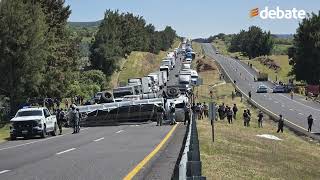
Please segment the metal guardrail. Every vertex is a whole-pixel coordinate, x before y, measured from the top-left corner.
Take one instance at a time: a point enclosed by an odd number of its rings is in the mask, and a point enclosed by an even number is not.
[[[195,116],[192,113],[192,117],[189,125],[187,131],[188,135],[186,140],[183,153],[180,161],[179,168],[179,180],[206,180],[206,177],[205,177],[201,175],[202,171],[202,164],[200,158],[200,153],[198,135]]]

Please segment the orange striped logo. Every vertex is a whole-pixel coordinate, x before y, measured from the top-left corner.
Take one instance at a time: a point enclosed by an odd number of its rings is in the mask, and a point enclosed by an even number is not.
[[[251,10],[250,11],[250,16],[251,18],[259,15],[259,8],[255,8]]]

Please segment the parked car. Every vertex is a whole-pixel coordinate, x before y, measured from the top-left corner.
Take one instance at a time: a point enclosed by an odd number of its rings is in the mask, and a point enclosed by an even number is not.
[[[259,93],[267,93],[268,91],[267,92],[267,87],[264,85],[259,85],[256,92]]]
[[[57,129],[58,128],[57,124],[57,120],[55,115],[51,115],[49,110],[47,108],[43,107],[25,107],[27,108],[20,109],[16,114],[14,118],[10,120],[11,124],[10,131],[10,136],[11,140],[15,140],[18,137],[27,137],[39,135],[43,138],[45,138],[48,133],[49,133],[54,136],[56,135]]]
[[[275,93],[285,93],[285,87],[281,85],[277,85],[274,87],[273,88],[272,92]]]

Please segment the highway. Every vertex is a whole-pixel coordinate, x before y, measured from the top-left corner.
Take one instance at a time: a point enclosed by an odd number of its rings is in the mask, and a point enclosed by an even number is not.
[[[87,180],[91,179],[104,180],[102,179],[111,180],[122,179],[128,175],[134,170],[139,172],[134,179],[171,179],[176,162],[179,155],[186,129],[184,125],[171,126],[167,125],[159,127],[154,123],[148,122],[139,124],[130,124],[118,126],[97,127],[83,128],[79,134],[71,134],[71,130],[67,129],[63,135],[52,137],[50,136],[45,139],[37,139],[9,141],[0,144],[0,179],[11,180],[33,180],[37,179],[42,180]],[[178,62],[175,69],[170,74],[170,84],[177,83],[175,75],[180,67],[180,62]],[[161,143],[163,144],[158,152],[152,153]],[[137,165],[142,161],[148,162],[140,168]],[[149,154],[153,154],[151,160],[145,160]]]
[[[257,73],[256,71],[252,69],[244,63],[232,58],[224,56],[220,54],[216,54],[216,50],[212,45],[207,43],[203,43],[202,46],[204,51],[206,55],[212,58],[217,61],[230,77],[232,81],[235,80],[237,85],[242,92],[248,94],[249,90],[252,92],[252,99],[257,103],[276,115],[282,114],[287,121],[292,125],[296,126],[306,131],[307,131],[307,117],[311,114],[313,115],[314,121],[312,132],[319,135],[320,131],[320,104],[310,101],[305,100],[302,96],[295,95],[293,99],[291,99],[289,94],[278,94],[272,93],[272,88],[274,85],[270,82],[254,82],[254,77],[256,77]],[[262,94],[256,94],[257,87],[261,84],[265,84],[268,88],[268,93]]]

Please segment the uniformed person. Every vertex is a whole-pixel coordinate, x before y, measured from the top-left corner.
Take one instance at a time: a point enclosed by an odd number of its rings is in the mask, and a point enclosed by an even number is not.
[[[161,103],[157,108],[157,126],[162,126],[164,115],[165,111]]]
[[[278,128],[277,132],[278,134],[281,130],[282,134],[283,132],[284,120],[282,115],[281,114],[279,115]]]

